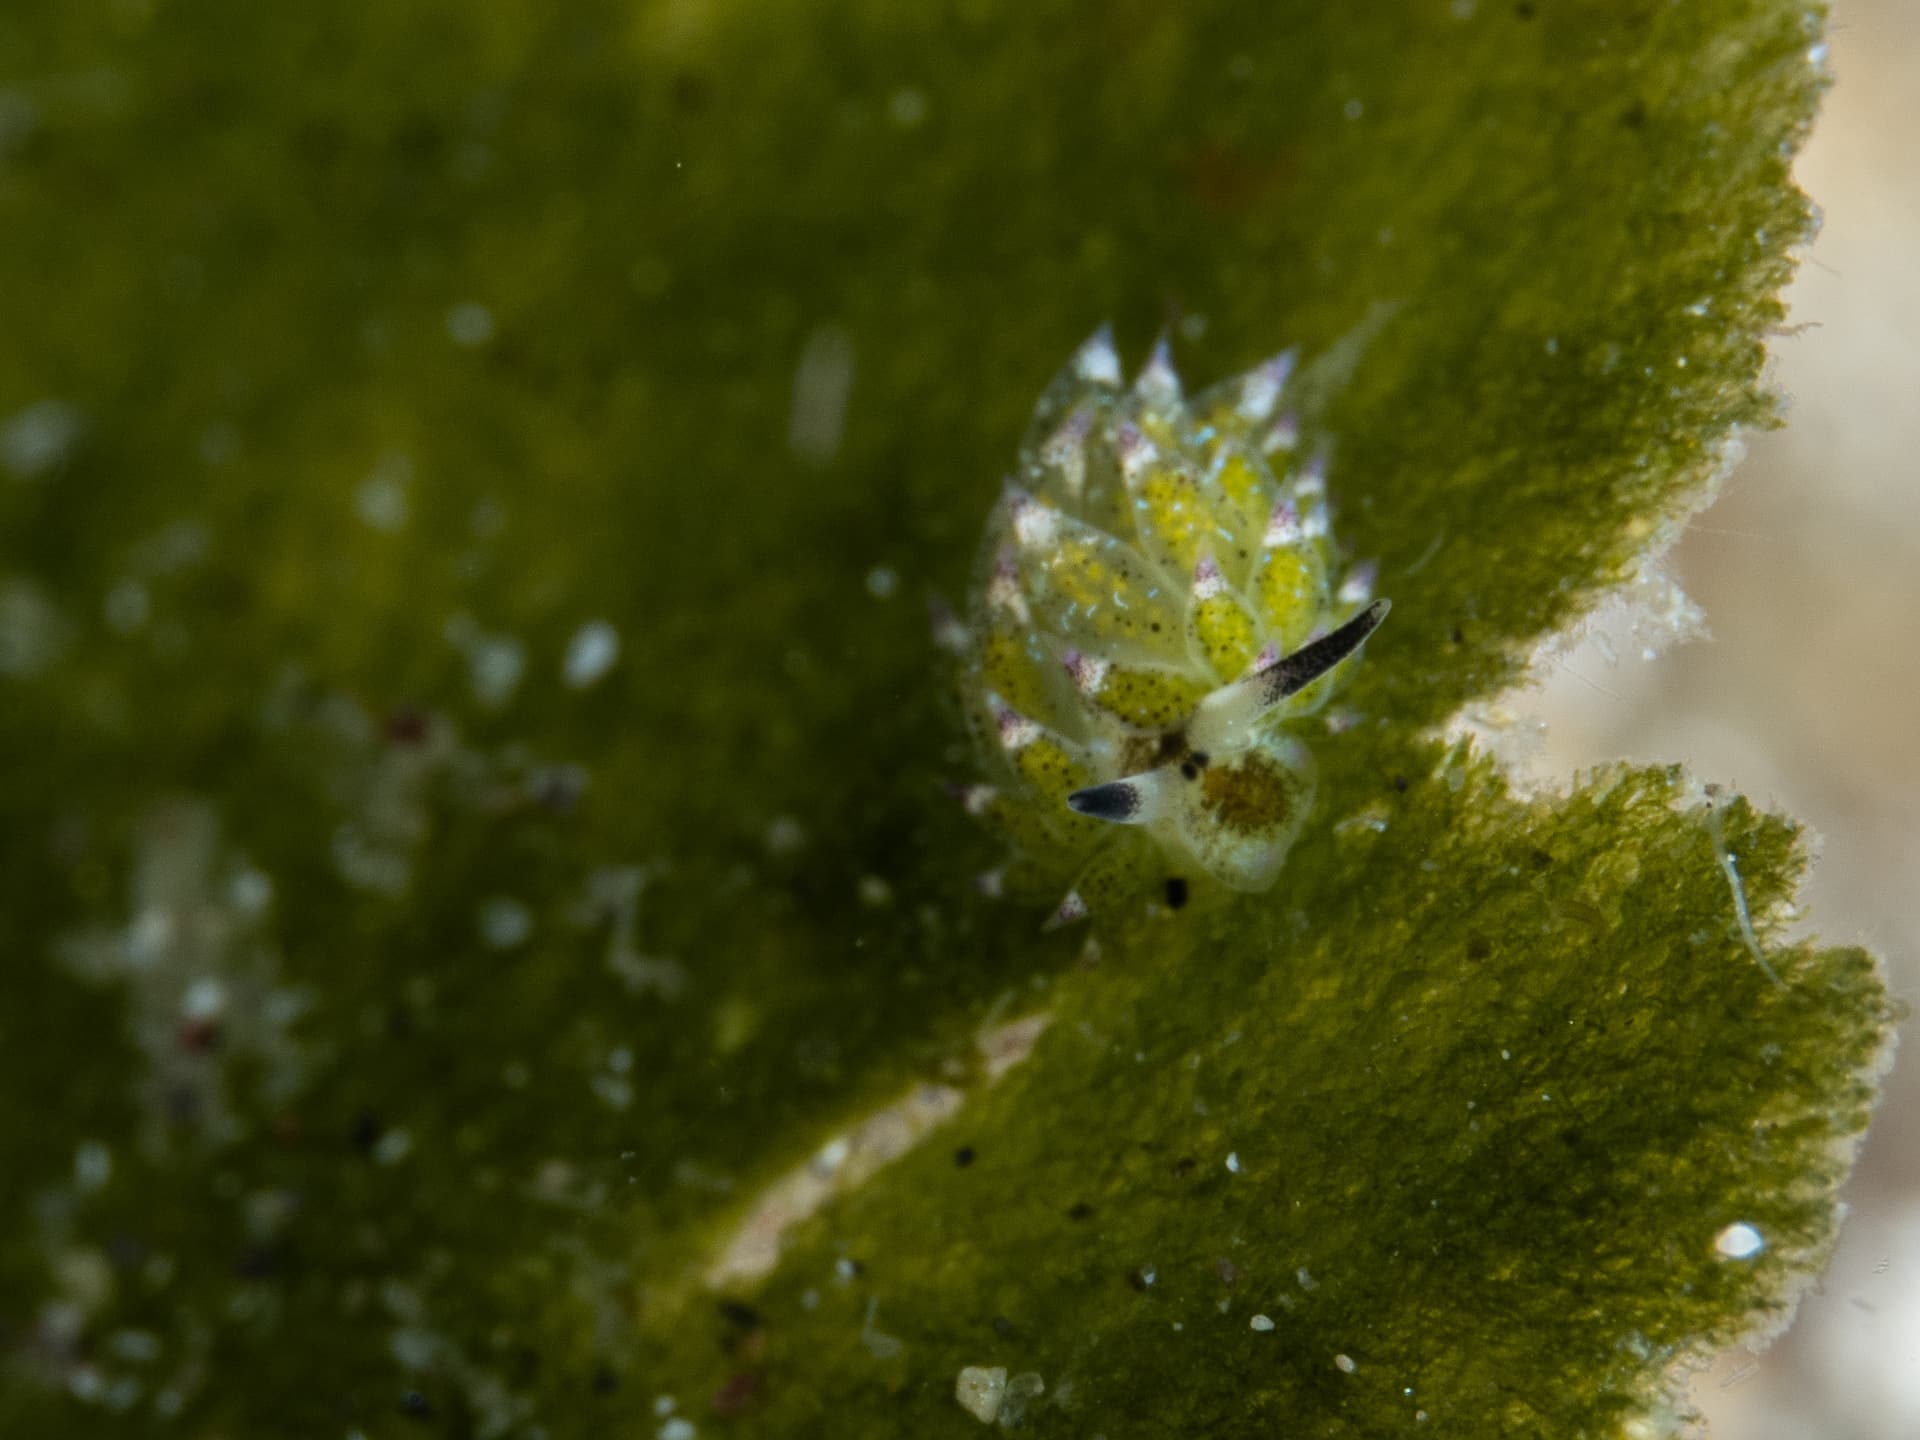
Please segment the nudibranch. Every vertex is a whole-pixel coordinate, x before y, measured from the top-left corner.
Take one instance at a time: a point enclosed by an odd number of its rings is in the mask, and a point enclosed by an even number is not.
[[[1195,881],[1250,892],[1269,888],[1310,811],[1315,787],[1312,757],[1292,727],[1325,705],[1357,651],[1388,613],[1367,565],[1339,568],[1329,526],[1324,456],[1299,457],[1299,426],[1286,406],[1291,352],[1187,400],[1163,340],[1130,387],[1105,329],[1080,349],[1040,401],[1027,440],[986,528],[965,625],[949,627],[961,660],[961,693],[989,778],[956,790],[966,807],[1002,834],[1012,850],[1006,866],[981,879],[988,891],[1063,896],[1048,924],[1062,925],[1156,889],[1177,909]]]

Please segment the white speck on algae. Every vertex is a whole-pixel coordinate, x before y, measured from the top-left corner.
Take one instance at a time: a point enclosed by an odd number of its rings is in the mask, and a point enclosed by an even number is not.
[[[609,621],[596,619],[583,624],[572,637],[568,645],[563,666],[563,678],[570,689],[586,689],[604,677],[618,660],[620,649],[619,632]]]
[[[383,533],[392,534],[404,529],[410,514],[411,461],[405,455],[395,452],[382,456],[355,494],[355,511],[364,524]]]
[[[840,449],[855,363],[853,341],[845,327],[830,322],[816,326],[805,341],[794,372],[788,442],[794,455],[810,465],[823,466],[832,461]]]
[[[507,703],[517,688],[525,670],[525,651],[520,642],[509,636],[480,636],[467,650],[471,687],[476,698],[486,708],[498,708]]]
[[[84,417],[76,407],[64,401],[50,398],[32,403],[0,424],[0,465],[22,481],[42,478],[65,464],[76,447],[84,428]]]
[[[1725,1258],[1739,1260],[1749,1259],[1761,1253],[1766,1247],[1765,1238],[1758,1229],[1746,1222],[1737,1222],[1724,1228],[1715,1238],[1714,1247],[1717,1253]]]
[[[533,916],[527,906],[512,897],[495,896],[482,903],[477,918],[477,927],[482,938],[490,948],[503,951],[518,947],[530,937],[534,926]]]
[[[993,1424],[999,1416],[1007,1392],[1007,1370],[1003,1367],[966,1366],[959,1371],[955,1383],[955,1400],[982,1424]]]
[[[41,587],[26,577],[0,577],[0,677],[22,679],[33,678],[51,666],[66,648],[72,627]]]
[[[496,330],[495,318],[487,306],[475,301],[464,301],[451,306],[446,318],[446,326],[449,337],[457,344],[470,348],[484,345],[492,339]]]

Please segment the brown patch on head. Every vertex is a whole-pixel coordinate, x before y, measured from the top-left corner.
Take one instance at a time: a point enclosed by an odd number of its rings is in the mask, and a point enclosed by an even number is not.
[[[1246,833],[1267,833],[1283,825],[1293,813],[1298,795],[1298,780],[1289,771],[1256,751],[1229,765],[1215,763],[1202,772],[1202,801],[1210,817],[1225,830]]]
[[[1142,773],[1172,762],[1185,754],[1187,746],[1184,730],[1170,730],[1157,733],[1135,734],[1127,738],[1121,747],[1120,768],[1122,774]]]

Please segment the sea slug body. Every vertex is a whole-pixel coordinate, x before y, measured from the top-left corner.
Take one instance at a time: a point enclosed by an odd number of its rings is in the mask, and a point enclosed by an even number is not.
[[[1270,887],[1313,804],[1314,768],[1305,744],[1288,727],[1323,706],[1389,605],[1372,597],[1373,567],[1357,564],[1336,577],[1323,458],[1297,459],[1298,425],[1283,405],[1294,358],[1288,353],[1187,401],[1163,341],[1129,389],[1105,330],[1084,345],[1042,399],[1016,469],[988,521],[961,641],[961,693],[988,778],[956,790],[965,807],[1001,833],[1013,850],[1007,867],[982,879],[987,893],[1061,894],[1049,924],[1064,924],[1156,889],[1177,909],[1200,878],[1236,891]]]

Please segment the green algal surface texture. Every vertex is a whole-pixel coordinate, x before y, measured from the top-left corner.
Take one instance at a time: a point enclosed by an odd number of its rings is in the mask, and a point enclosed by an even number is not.
[[[1674,1363],[1776,1320],[1832,1240],[1835,1189],[1866,1120],[1893,1013],[1869,955],[1784,938],[1803,855],[1793,825],[1662,770],[1609,770],[1532,801],[1435,727],[1517,677],[1531,644],[1589,609],[1703,493],[1735,428],[1772,422],[1762,348],[1810,212],[1787,171],[1820,89],[1817,13],[1767,0],[1507,4],[771,3],[78,6],[18,0],[0,9],[0,1423],[6,1435],[969,1436],[983,1423],[954,1399],[962,1366],[1007,1370],[995,1425],[1044,1435],[1581,1436],[1664,1432]],[[1270,893],[1058,935],[972,889],[996,846],[940,789],[974,767],[925,602],[957,598],[1034,398],[1078,342],[1109,318],[1131,362],[1164,325],[1196,386],[1296,342],[1323,365],[1304,420],[1332,449],[1336,534],[1396,602],[1322,736],[1319,806]],[[1742,935],[1737,874],[1775,985]]]

